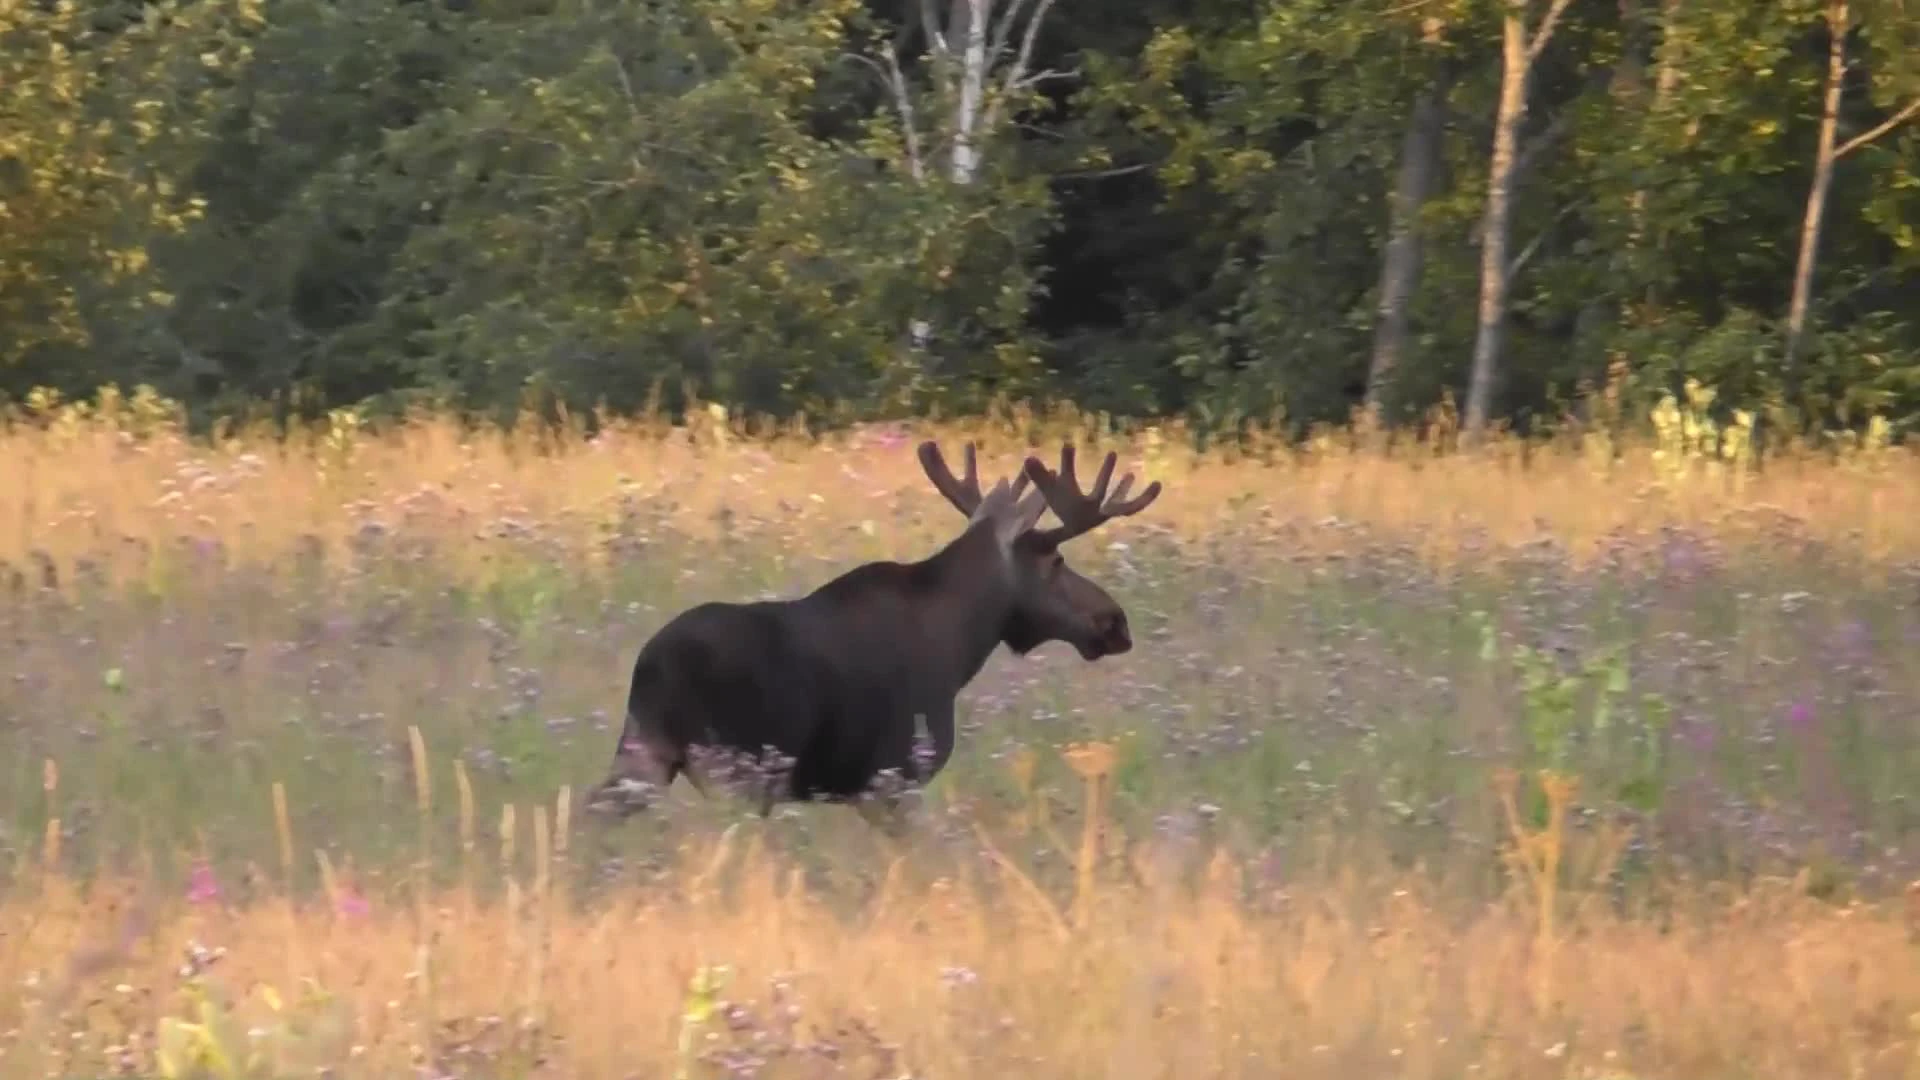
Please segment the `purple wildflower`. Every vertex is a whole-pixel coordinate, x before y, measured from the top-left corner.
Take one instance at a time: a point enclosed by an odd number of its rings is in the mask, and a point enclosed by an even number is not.
[[[1705,719],[1695,718],[1683,723],[1680,728],[1680,736],[1687,746],[1700,753],[1710,753],[1718,743],[1718,732],[1714,724]]]

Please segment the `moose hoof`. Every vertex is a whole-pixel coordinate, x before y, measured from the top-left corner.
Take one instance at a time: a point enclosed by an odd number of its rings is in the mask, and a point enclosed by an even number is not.
[[[585,805],[584,809],[589,813],[620,819],[645,809],[651,801],[653,785],[629,779],[624,779],[601,788]]]

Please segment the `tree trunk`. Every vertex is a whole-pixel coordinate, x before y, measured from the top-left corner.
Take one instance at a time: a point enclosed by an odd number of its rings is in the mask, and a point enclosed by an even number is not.
[[[1516,267],[1508,261],[1513,187],[1522,162],[1518,155],[1518,135],[1527,110],[1528,88],[1531,71],[1571,0],[1552,0],[1538,27],[1530,36],[1525,23],[1529,0],[1506,0],[1503,24],[1503,73],[1490,162],[1487,203],[1481,227],[1482,267],[1476,337],[1462,431],[1468,442],[1478,441],[1490,417],[1494,388],[1499,377],[1510,282]],[[1534,147],[1543,154],[1550,139],[1544,137]]]
[[[1649,123],[1647,117],[1662,117],[1678,86],[1679,62],[1684,47],[1678,21],[1683,0],[1661,0],[1661,13],[1655,25],[1650,24],[1640,0],[1621,0],[1621,19],[1629,35],[1616,80],[1622,110],[1642,115],[1642,124]],[[1649,191],[1644,182],[1633,189],[1628,198],[1628,232],[1617,265],[1625,288],[1611,300],[1597,298],[1582,309],[1582,318],[1595,329],[1609,306],[1616,326],[1649,326],[1658,320],[1660,296],[1656,281],[1644,273],[1649,248],[1656,259],[1666,248],[1663,236],[1649,237]],[[1623,369],[1630,363],[1617,342],[1608,351],[1607,371]],[[1646,89],[1644,51],[1650,51],[1657,69],[1650,103]],[[1645,42],[1657,31],[1650,50]]]
[[[972,183],[978,169],[979,155],[975,144],[976,128],[982,109],[989,66],[987,53],[989,0],[961,0],[955,4],[954,17],[956,21],[965,13],[965,29],[959,91],[956,97],[950,178],[954,183],[963,185]],[[949,37],[959,28],[950,24]]]
[[[1845,49],[1850,12],[1848,0],[1830,0],[1826,13],[1830,36],[1829,57],[1821,122],[1818,133],[1814,174],[1806,203],[1787,322],[1784,353],[1785,379],[1789,393],[1795,388],[1798,354],[1803,342],[1826,203],[1837,157],[1836,148],[1837,122],[1846,64]]]
[[[1431,196],[1441,164],[1449,78],[1443,73],[1415,99],[1403,140],[1399,172],[1390,209],[1389,238],[1383,252],[1374,342],[1366,395],[1367,408],[1379,413],[1394,403],[1394,379],[1405,356],[1410,330],[1410,306],[1422,272],[1424,243],[1418,219]]]
[[[1481,285],[1475,343],[1463,425],[1469,438],[1477,438],[1488,422],[1505,328],[1510,278],[1507,250],[1509,245],[1512,187],[1519,128],[1525,117],[1529,63],[1522,7],[1510,4],[1504,21],[1503,73],[1490,162],[1487,200],[1482,227]]]
[[[1677,27],[1681,0],[1663,0],[1659,42],[1655,47],[1657,70],[1651,112],[1659,114],[1671,99],[1678,83],[1679,61],[1683,46]],[[1639,186],[1631,196],[1630,230],[1627,246],[1630,253],[1637,252],[1645,240],[1647,229],[1647,189]]]

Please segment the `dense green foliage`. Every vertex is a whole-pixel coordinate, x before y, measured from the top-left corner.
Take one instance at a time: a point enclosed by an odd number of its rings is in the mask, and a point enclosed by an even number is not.
[[[1722,405],[1835,426],[1878,412],[1904,431],[1920,412],[1920,18],[1885,0],[1366,0],[958,2],[735,0],[676,6],[641,0],[0,0],[0,395],[147,382],[207,417],[255,409],[394,408],[421,399],[487,413],[540,399],[623,410],[686,393],[771,413],[973,408],[987,395],[1058,395],[1116,413],[1338,420],[1371,395],[1397,420],[1465,395],[1485,284],[1482,249],[1508,38],[1534,45],[1519,115],[1493,415],[1527,424],[1560,417],[1583,382],[1658,395],[1692,376],[1718,388]],[[1796,275],[1812,194],[1818,230],[1808,273]],[[1796,283],[1806,296],[1804,333],[1793,328]]]

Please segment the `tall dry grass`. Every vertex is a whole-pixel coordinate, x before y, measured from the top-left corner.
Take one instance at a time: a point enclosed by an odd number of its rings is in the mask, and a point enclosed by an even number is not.
[[[1920,555],[1920,458],[1877,442],[1836,448],[1788,446],[1760,461],[1729,435],[1671,426],[1640,439],[1594,434],[1545,442],[1497,438],[1477,453],[1454,452],[1445,441],[1397,441],[1359,428],[1290,447],[1254,429],[1230,445],[1202,448],[1177,424],[1113,434],[1099,417],[1014,410],[990,418],[908,426],[868,427],[819,439],[697,412],[684,427],[653,420],[610,421],[590,439],[578,427],[475,428],[430,415],[372,433],[344,413],[328,429],[282,438],[260,429],[190,440],[160,404],[137,408],[110,397],[106,407],[61,406],[30,419],[16,414],[0,433],[0,560],[16,566],[87,559],[103,573],[130,565],[126,555],[188,540],[218,544],[242,558],[268,562],[313,545],[344,555],[357,534],[398,524],[449,540],[441,556],[482,567],[492,540],[511,540],[536,529],[555,555],[585,568],[605,560],[601,539],[625,508],[643,505],[665,525],[691,536],[714,536],[746,523],[818,549],[844,549],[863,557],[908,551],[951,530],[944,508],[929,496],[911,447],[922,437],[979,443],[984,475],[1011,470],[1026,452],[1056,453],[1059,439],[1122,454],[1123,466],[1164,482],[1166,491],[1149,516],[1110,525],[1103,538],[1145,530],[1192,542],[1273,522],[1346,522],[1405,540],[1430,559],[1478,558],[1486,549],[1552,537],[1581,554],[1612,538],[1682,525],[1707,529],[1730,541],[1771,538],[1782,521],[1845,552],[1876,559]]]
[[[1736,895],[1676,885],[1655,917],[1609,905],[1601,885],[1620,838],[1583,836],[1565,826],[1570,784],[1551,774],[1542,780],[1555,811],[1539,830],[1512,816],[1515,887],[1503,903],[1464,908],[1430,877],[1327,862],[1298,867],[1277,883],[1214,851],[1109,835],[1085,849],[1076,902],[1049,896],[1004,860],[895,859],[872,898],[853,906],[828,904],[750,822],[689,842],[663,883],[582,907],[555,891],[560,850],[539,806],[531,836],[510,812],[497,839],[507,891],[484,899],[469,885],[405,885],[373,898],[329,865],[322,897],[298,904],[271,887],[250,905],[229,904],[211,887],[186,899],[156,897],[142,877],[101,878],[82,886],[51,871],[0,903],[0,1058],[10,1075],[628,1077],[1168,1077],[1905,1077],[1920,1069],[1920,981],[1910,914],[1896,906],[1828,905],[1807,897],[1805,880],[1768,879]],[[1081,749],[1091,790],[1100,777],[1099,748]]]

